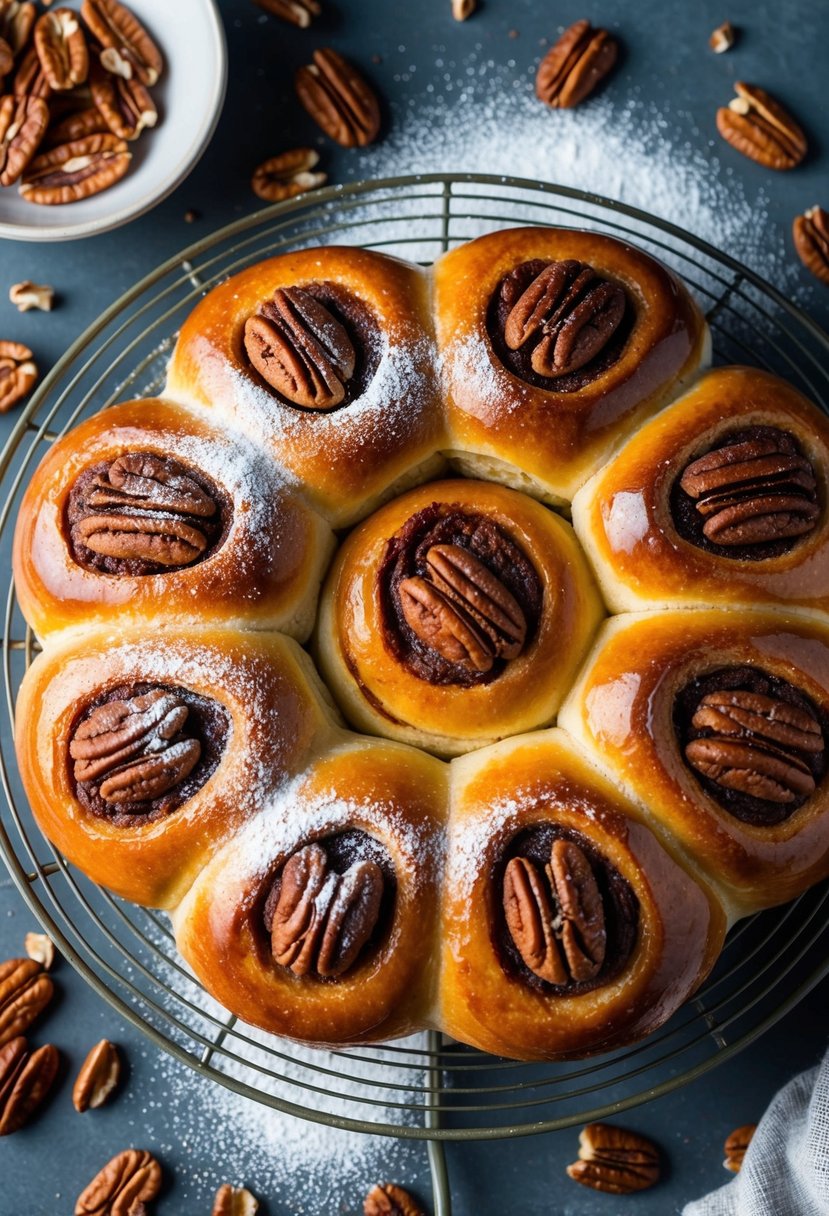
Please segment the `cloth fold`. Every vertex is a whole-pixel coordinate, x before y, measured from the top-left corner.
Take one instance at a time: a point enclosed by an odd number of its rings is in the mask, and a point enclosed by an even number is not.
[[[829,1056],[828,1052],[821,1065],[796,1077],[776,1095],[762,1119],[747,1151],[741,1171],[728,1185],[684,1207],[683,1216],[829,1216]]]

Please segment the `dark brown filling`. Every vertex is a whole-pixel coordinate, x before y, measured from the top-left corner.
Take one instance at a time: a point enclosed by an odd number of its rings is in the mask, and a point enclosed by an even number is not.
[[[531,643],[537,631],[544,589],[535,568],[519,546],[504,530],[486,516],[462,508],[457,504],[435,502],[410,518],[388,543],[378,574],[385,643],[393,655],[417,677],[434,684],[453,684],[467,687],[491,682],[503,672],[509,661],[496,657],[487,671],[479,671],[446,659],[411,628],[404,615],[399,588],[402,582],[415,576],[430,579],[427,555],[434,545],[455,545],[471,553],[503,584],[522,609],[526,622],[525,648]]]
[[[595,381],[618,360],[631,333],[635,320],[635,312],[627,297],[622,319],[602,347],[590,361],[577,369],[552,378],[538,373],[532,366],[533,351],[542,339],[540,331],[517,349],[510,349],[505,340],[504,333],[508,318],[526,290],[549,263],[541,259],[533,259],[517,266],[500,281],[491,299],[487,314],[487,329],[492,348],[499,359],[512,373],[533,386],[557,393],[570,393],[580,390]]]
[[[505,972],[538,991],[570,995],[591,991],[609,983],[624,969],[636,945],[639,920],[639,902],[631,886],[600,852],[589,838],[579,832],[548,821],[525,829],[514,836],[495,865],[492,876],[493,893],[491,929],[493,945]],[[589,863],[601,897],[605,917],[606,947],[603,965],[593,979],[583,982],[571,981],[565,985],[554,985],[539,977],[525,964],[507,927],[501,895],[506,867],[513,858],[527,858],[542,869],[549,863],[552,846],[555,840],[565,840],[578,846]]]
[[[705,791],[736,819],[754,826],[773,826],[787,819],[812,796],[804,788],[819,786],[826,769],[825,741],[829,727],[828,716],[801,691],[787,681],[756,667],[721,668],[693,680],[677,694],[673,714],[674,726],[684,760]],[[707,741],[717,763],[716,746],[723,748],[716,779],[708,775],[699,761],[691,762],[687,747],[698,739]],[[792,707],[800,723],[811,727],[817,742],[810,747],[797,746],[798,735],[786,721],[786,706]],[[707,708],[710,721],[712,702],[718,714],[726,713],[727,729],[700,723],[700,711]],[[774,780],[774,798],[758,797],[749,792],[762,780]],[[740,724],[756,720],[757,727],[740,729]],[[770,764],[773,778],[763,777]]]
[[[211,515],[190,513],[186,508],[172,510],[148,498],[131,498],[128,493],[121,495],[122,502],[95,506],[89,499],[100,493],[99,482],[107,481],[115,461],[100,462],[84,470],[71,489],[65,508],[64,525],[68,545],[74,561],[85,569],[104,574],[136,577],[167,573],[201,563],[220,549],[228,535],[233,515],[232,503],[228,493],[200,471],[175,459],[160,457],[156,454],[137,451],[122,456],[149,458],[162,467],[167,477],[190,479],[216,506]],[[167,520],[173,545],[177,542],[176,533],[181,532],[188,537],[203,537],[203,547],[199,553],[191,542],[190,546],[194,555],[191,560],[178,560],[171,564],[135,556],[137,539],[142,535],[141,520],[147,520],[144,535],[156,537],[152,529],[163,528]],[[105,552],[94,549],[84,542],[85,521],[121,516],[138,531],[125,536],[123,545],[111,542]]]
[[[203,697],[185,688],[144,682],[117,686],[84,706],[78,713],[69,737],[74,737],[79,727],[100,706],[141,696],[159,688],[174,694],[188,709],[186,720],[179,733],[167,741],[171,746],[184,739],[196,739],[200,745],[200,755],[195,765],[185,778],[156,798],[112,804],[101,796],[100,788],[108,773],[94,780],[80,782],[75,778],[73,760],[67,755],[70,781],[79,802],[86,810],[118,827],[128,828],[156,821],[170,815],[196,794],[218,767],[225,749],[230,729],[230,718],[224,707],[214,700]]]

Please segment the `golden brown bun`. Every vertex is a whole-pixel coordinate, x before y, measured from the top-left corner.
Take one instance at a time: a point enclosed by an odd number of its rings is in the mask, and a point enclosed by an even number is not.
[[[573,525],[595,568],[607,603],[613,612],[657,607],[767,604],[829,612],[829,518],[825,506],[829,484],[829,419],[789,385],[768,373],[750,368],[732,367],[713,370],[702,376],[686,394],[630,438],[620,452],[580,490],[573,502]],[[671,507],[672,492],[688,463],[727,440],[728,435],[754,427],[772,427],[794,436],[817,475],[817,501],[825,504],[811,532],[796,540],[787,551],[758,560],[741,553],[706,550],[679,534]]]
[[[743,821],[712,797],[684,757],[674,718],[678,695],[695,680],[719,671],[750,669],[783,680],[810,699],[825,723],[829,708],[829,629],[816,621],[769,612],[707,611],[623,615],[606,622],[573,690],[561,710],[558,723],[580,742],[603,771],[637,801],[657,833],[674,840],[710,874],[734,918],[793,898],[829,874],[829,786],[824,778],[810,797],[781,822],[765,826]]]
[[[330,247],[290,252],[255,265],[214,288],[185,320],[170,364],[166,391],[174,400],[211,407],[266,448],[300,485],[312,504],[335,526],[344,526],[369,513],[384,497],[437,473],[442,465],[434,453],[445,444],[434,373],[434,352],[427,300],[427,278],[416,266],[359,248]],[[368,308],[380,329],[380,363],[369,386],[352,404],[326,411],[301,409],[279,397],[254,370],[243,348],[244,323],[277,289],[325,282],[347,290]]]
[[[174,923],[178,947],[208,991],[241,1019],[274,1033],[314,1043],[366,1042],[404,1035],[430,1021],[437,972],[438,890],[446,796],[446,768],[439,761],[398,744],[352,737],[347,738],[298,777],[206,867],[175,914]],[[357,827],[384,846],[395,870],[396,886],[393,905],[378,937],[367,944],[349,969],[332,982],[312,974],[299,976],[274,961],[263,917],[268,892],[286,859],[304,846]]]
[[[329,528],[288,489],[273,463],[242,437],[234,438],[205,419],[159,399],[128,402],[99,413],[54,444],[31,480],[22,502],[16,528],[13,560],[16,590],[23,614],[39,638],[49,640],[61,631],[107,625],[119,627],[140,626],[145,630],[199,620],[205,624],[241,625],[258,629],[277,628],[302,640],[310,633],[319,583],[334,544]],[[112,574],[81,566],[73,554],[67,512],[71,489],[85,471],[115,460],[131,451],[177,459],[179,464],[206,477],[224,495],[230,523],[219,546],[204,560],[152,574]]]
[[[124,898],[149,906],[170,907],[177,903],[211,854],[269,802],[275,788],[305,762],[313,742],[328,732],[331,714],[306,655],[294,642],[277,635],[191,627],[171,629],[147,637],[145,631],[89,632],[78,645],[53,646],[32,663],[21,686],[16,709],[16,748],[23,784],[39,826],[54,845],[89,877]],[[137,683],[185,690],[219,704],[227,715],[228,731],[218,765],[201,787],[180,808],[156,820],[120,826],[80,802],[68,748],[80,716],[110,690]]]
[[[523,1059],[547,1059],[608,1050],[644,1036],[662,1025],[705,977],[721,949],[725,928],[724,910],[706,887],[673,860],[614,787],[584,760],[561,730],[552,730],[515,738],[451,762],[451,811],[442,911],[443,935],[441,1010],[443,1026],[451,1035],[496,1054]],[[627,962],[592,989],[577,991],[532,984],[502,952],[507,931],[502,907],[503,859],[511,841],[530,826],[551,824],[586,841],[629,885],[638,902],[638,922]]]
[[[441,257],[434,266],[435,326],[443,373],[449,434],[448,453],[467,474],[501,480],[554,503],[567,502],[627,433],[675,396],[708,359],[708,332],[703,317],[682,284],[666,268],[641,251],[601,234],[557,229],[519,228],[492,233],[460,246]],[[625,287],[635,310],[635,322],[618,360],[588,384],[568,393],[531,385],[506,368],[492,348],[487,325],[487,308],[501,280],[519,264],[533,260],[581,260],[609,279]]]
[[[456,754],[512,734],[549,723],[568,688],[603,612],[593,580],[568,523],[530,497],[491,483],[457,480],[432,483],[411,491],[387,505],[351,533],[340,550],[326,582],[320,608],[317,649],[320,666],[330,688],[349,720],[363,730],[421,745],[440,754]],[[520,548],[536,570],[543,593],[537,626],[521,653],[488,682],[466,687],[457,683],[435,683],[420,676],[396,656],[387,642],[387,619],[378,578],[390,539],[414,516],[436,504],[472,513],[497,525]]]

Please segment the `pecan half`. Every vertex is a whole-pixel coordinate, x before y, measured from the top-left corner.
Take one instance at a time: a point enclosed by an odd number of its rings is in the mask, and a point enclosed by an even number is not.
[[[276,290],[272,299],[260,305],[257,313],[247,319],[244,331],[245,349],[252,364],[265,380],[292,403],[309,409],[328,410],[340,404],[345,397],[346,383],[354,373],[356,362],[355,350],[346,330],[327,308],[306,291],[294,287]]]
[[[32,160],[47,128],[49,116],[48,108],[41,98],[6,95],[0,98],[0,186],[8,186],[16,182]]]
[[[321,7],[317,0],[255,0],[256,4],[267,12],[300,28],[309,28],[313,17],[320,15]]]
[[[145,1204],[151,1202],[157,1195],[161,1187],[162,1175],[160,1166],[150,1153],[144,1150],[129,1149],[118,1154],[107,1163],[90,1183],[77,1200],[74,1211],[76,1216],[146,1216]]]
[[[793,225],[793,239],[797,253],[804,265],[822,282],[829,285],[829,213],[817,205],[795,218]]]
[[[217,1190],[214,1200],[212,1216],[255,1216],[259,1209],[259,1203],[250,1191],[244,1188],[239,1188],[226,1183]]]
[[[725,107],[718,109],[716,117],[717,128],[722,137],[742,154],[768,168],[783,170],[794,168],[803,160],[807,151],[807,140],[800,126],[779,102],[758,86],[737,82],[735,86],[736,97]]]
[[[0,36],[0,80],[11,72],[14,64],[14,55],[11,47],[7,41]]]
[[[30,281],[24,281],[13,285],[9,290],[9,301],[16,306],[19,312],[25,312],[35,309],[43,311],[51,311],[53,306],[55,294],[54,289],[48,285],[40,285]]]
[[[607,940],[604,906],[590,863],[577,844],[558,838],[552,845],[550,862],[542,869],[527,857],[513,857],[505,868],[502,897],[506,923],[513,941],[526,966],[540,978],[554,985],[588,982],[597,976],[605,960]]]
[[[180,567],[192,564],[204,551],[207,543],[203,533],[182,520],[120,514],[93,514],[79,521],[73,528],[73,539],[98,554],[124,560],[132,560],[172,567]]]
[[[745,1155],[756,1130],[757,1124],[746,1124],[732,1131],[726,1139],[724,1146],[724,1168],[734,1173],[738,1173],[742,1167]]]
[[[650,1140],[632,1131],[602,1123],[593,1123],[584,1128],[579,1137],[579,1160],[566,1168],[568,1176],[581,1184],[606,1193],[627,1194],[644,1190],[656,1184],[660,1175],[660,1157],[658,1149]]]
[[[390,1183],[376,1184],[368,1193],[365,1198],[363,1208],[364,1216],[425,1216],[424,1210],[410,1194],[400,1186]]]
[[[30,1053],[25,1040],[17,1036],[0,1049],[0,1136],[11,1134],[23,1127],[41,1105],[52,1087],[57,1074],[60,1060],[59,1053],[55,1046],[48,1044]]]
[[[93,100],[108,129],[120,139],[131,141],[136,140],[144,129],[155,127],[158,120],[158,110],[148,90],[139,80],[131,77],[127,78],[107,71],[99,64],[93,64],[90,73],[90,87]]]
[[[417,575],[402,580],[397,588],[403,616],[410,629],[422,644],[435,651],[447,661],[469,670],[485,673],[492,668],[495,656],[487,637],[480,632],[473,621],[455,604],[429,581]]]
[[[48,149],[93,135],[110,133],[110,128],[97,106],[93,105],[70,113],[48,127],[43,143],[43,148]]]
[[[328,136],[344,147],[364,146],[373,142],[379,133],[381,122],[379,102],[376,95],[365,79],[351,63],[330,48],[314,51],[312,64],[301,67],[295,75],[295,87],[300,102],[312,118]]]
[[[144,86],[151,87],[158,81],[163,69],[163,58],[159,49],[145,28],[131,10],[116,0],[83,0],[81,15],[88,28],[106,51],[113,49]],[[104,66],[111,66],[112,62],[109,56]]]
[[[198,739],[181,735],[189,714],[188,707],[178,694],[162,688],[155,688],[147,693],[124,700],[114,700],[96,707],[80,722],[71,739],[69,750],[74,763],[74,778],[80,783],[99,782],[98,793],[105,802],[116,804],[148,801],[158,797],[183,781],[194,768],[201,754],[201,745]]]
[[[325,849],[314,843],[304,847],[290,857],[283,869],[271,929],[271,945],[274,961],[301,976],[312,974],[327,978],[342,975],[351,967],[370,938],[378,921],[384,886],[383,870],[372,860],[355,861],[341,875],[330,869]]]
[[[816,490],[816,479],[810,462],[800,454],[792,437],[785,433],[769,428],[768,432],[745,441],[725,443],[689,464],[680,478],[680,488],[694,500],[697,512],[705,519],[703,535],[717,545],[744,547],[804,535],[812,531],[820,513]]]
[[[692,767],[717,785],[766,801],[785,804],[807,797],[816,789],[814,777],[803,756],[820,755],[824,749],[823,731],[814,715],[803,707],[770,696],[738,689],[710,692],[701,699],[691,721],[692,729],[707,732],[685,745],[685,756]]]
[[[29,348],[20,343],[0,340],[0,413],[4,413],[30,393],[37,380],[38,373]]]
[[[20,193],[28,201],[42,205],[56,205],[74,202],[101,192],[116,183],[128,170],[131,157],[125,142],[110,134],[89,136],[51,149],[35,157],[24,174]]]
[[[531,282],[510,311],[505,324],[504,339],[509,349],[516,350],[528,343],[534,343],[531,360],[533,369],[540,375],[555,378],[580,369],[596,357],[611,339],[623,319],[626,307],[626,295],[622,287],[605,279],[589,266],[574,260],[550,262]]]
[[[459,545],[443,544],[430,547],[426,555],[426,566],[434,585],[466,614],[472,619],[490,643],[494,656],[508,660],[517,657],[523,649],[527,633],[527,621],[521,606],[503,583],[473,554]]]
[[[710,36],[709,41],[710,49],[716,54],[721,54],[726,52],[732,48],[735,42],[736,34],[734,27],[730,21],[726,21],[716,28]]]
[[[15,57],[20,53],[27,43],[36,19],[36,11],[35,4],[26,0],[22,2],[18,0],[0,0],[0,35],[9,45]]]
[[[35,25],[34,42],[44,74],[51,89],[55,91],[67,91],[83,83],[87,79],[89,60],[86,39],[76,13],[67,8],[62,7],[42,15]]]
[[[51,96],[52,91],[44,72],[35,46],[31,45],[22,57],[12,84],[12,91],[15,96],[24,97],[35,97],[45,101]]]
[[[48,935],[29,931],[25,936],[24,943],[24,948],[28,957],[41,965],[45,971],[49,971],[53,965],[56,953],[54,943]]]
[[[90,1109],[97,1109],[105,1103],[117,1087],[121,1074],[121,1061],[117,1048],[110,1041],[103,1039],[90,1050],[79,1072],[74,1085],[72,1097],[74,1107],[78,1113],[83,1113]]]
[[[588,20],[584,19],[576,22],[567,29],[542,59],[536,77],[536,97],[553,108],[572,108],[581,103],[611,71],[617,59],[618,45],[606,30],[593,28]]]
[[[257,196],[267,202],[283,201],[323,185],[328,178],[324,172],[311,172],[319,162],[319,156],[316,151],[304,148],[298,148],[268,159],[258,166],[254,171],[251,182],[252,189]]]
[[[12,959],[0,964],[0,1047],[27,1030],[52,999],[54,988],[52,981],[43,971],[39,963],[30,959]]]

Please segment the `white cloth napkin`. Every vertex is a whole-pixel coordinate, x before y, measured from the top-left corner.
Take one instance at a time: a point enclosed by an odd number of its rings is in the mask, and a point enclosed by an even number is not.
[[[829,1216],[829,1052],[819,1067],[797,1076],[776,1095],[760,1123],[747,1151],[741,1171],[729,1184],[684,1208],[683,1216]]]

